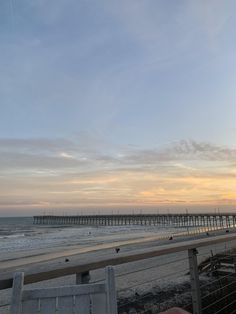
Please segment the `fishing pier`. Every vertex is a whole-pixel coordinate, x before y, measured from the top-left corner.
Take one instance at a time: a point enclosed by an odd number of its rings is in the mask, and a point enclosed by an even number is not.
[[[228,228],[235,227],[236,223],[236,213],[212,214],[214,213],[197,213],[189,214],[184,214],[129,214],[120,215],[122,214],[112,215],[72,215],[67,216],[57,215],[49,215],[33,216],[34,224],[41,225],[77,225],[100,226],[112,226],[135,225],[159,226],[180,227],[208,227],[209,229]]]

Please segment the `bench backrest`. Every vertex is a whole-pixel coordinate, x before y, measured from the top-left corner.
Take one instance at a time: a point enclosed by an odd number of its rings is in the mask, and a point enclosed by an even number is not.
[[[48,288],[25,290],[23,289],[24,273],[15,273],[13,283],[11,314],[65,314],[117,314],[117,306],[115,286],[115,282],[114,269],[109,265],[106,269],[105,283],[85,284],[52,288]]]

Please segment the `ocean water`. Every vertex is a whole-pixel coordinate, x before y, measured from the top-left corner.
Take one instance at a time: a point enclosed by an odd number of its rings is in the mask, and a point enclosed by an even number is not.
[[[14,252],[27,249],[30,249],[34,247],[34,241],[36,245],[35,248],[38,248],[37,242],[41,242],[45,240],[43,239],[47,233],[53,233],[53,228],[47,228],[39,226],[36,227],[33,223],[33,217],[0,217],[0,249],[1,253],[13,251]]]
[[[17,237],[22,236],[24,236],[28,234],[31,234],[35,229],[33,225],[33,218],[31,217],[0,217],[0,239]]]
[[[162,228],[154,226],[112,226],[59,226],[37,225],[33,225],[33,217],[13,217],[9,218],[0,218],[0,250],[1,254],[12,252],[31,251],[35,250],[61,247],[79,245],[85,246],[89,245],[93,245],[97,243],[110,242],[120,240],[125,240],[130,237],[134,238],[137,237],[153,236],[158,235],[170,235],[179,231],[177,229],[169,228]],[[182,228],[180,231],[184,231]]]

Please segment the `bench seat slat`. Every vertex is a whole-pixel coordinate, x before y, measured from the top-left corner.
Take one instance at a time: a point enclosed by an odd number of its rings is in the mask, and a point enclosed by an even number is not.
[[[75,299],[75,311],[73,311],[77,314],[90,314],[90,296],[88,295],[83,295],[81,296],[76,296]],[[105,311],[104,313],[106,313]]]
[[[22,298],[23,301],[29,299],[48,298],[57,297],[82,295],[91,294],[101,293],[105,293],[106,289],[105,284],[97,284],[91,285],[83,284],[85,285],[75,286],[67,286],[54,288],[42,289],[37,289],[27,290],[23,291]]]

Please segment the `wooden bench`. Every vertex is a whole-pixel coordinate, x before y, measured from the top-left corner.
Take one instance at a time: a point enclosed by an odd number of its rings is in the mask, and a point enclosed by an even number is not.
[[[105,283],[85,284],[58,287],[54,288],[47,288],[24,290],[24,273],[20,272],[14,274],[11,307],[11,314],[80,314],[117,314],[117,307],[114,270],[112,266],[107,266],[105,270]]]

